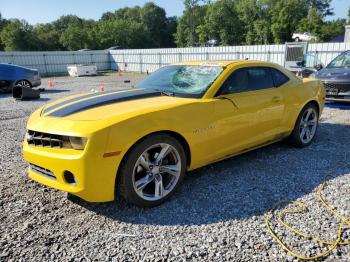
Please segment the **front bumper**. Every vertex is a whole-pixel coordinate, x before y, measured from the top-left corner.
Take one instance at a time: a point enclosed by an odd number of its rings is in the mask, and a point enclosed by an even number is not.
[[[25,140],[23,143],[23,150],[24,158],[30,165],[28,173],[29,178],[47,186],[60,190],[71,193],[89,202],[104,202],[113,201],[115,197],[115,181],[118,167],[121,160],[119,157],[103,158],[103,152],[105,148],[101,148],[101,143],[105,143],[102,138],[89,141],[86,149],[82,151],[69,149],[56,149],[30,145]],[[66,180],[65,172],[69,172],[74,175],[75,184]]]
[[[37,87],[41,85],[41,79],[37,79],[39,80],[32,80],[31,83],[32,87]]]
[[[324,86],[326,90],[326,99],[327,101],[340,102],[350,102],[350,82],[337,82],[327,81],[323,81]]]

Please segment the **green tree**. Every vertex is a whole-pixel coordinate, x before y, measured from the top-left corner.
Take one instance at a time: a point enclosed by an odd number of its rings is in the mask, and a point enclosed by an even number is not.
[[[135,22],[139,23],[143,22],[141,20],[141,7],[137,6],[131,8],[129,7],[128,7],[116,10],[114,14],[114,19],[121,19]]]
[[[3,19],[1,12],[0,14],[0,32],[1,32],[6,23],[6,21],[7,20]]]
[[[16,19],[8,22],[3,29],[0,34],[0,38],[3,45],[5,51],[15,51],[20,50],[25,51],[36,50],[36,40],[32,32],[33,28],[28,23],[23,20],[21,21]]]
[[[237,5],[237,7],[238,15],[244,26],[245,32],[244,36],[245,40],[245,43],[250,44],[254,44],[256,36],[253,22],[257,20],[259,16],[258,12],[258,8],[257,1],[255,0],[238,0]]]
[[[199,41],[203,43],[211,39],[216,39],[221,41],[225,45],[234,45],[241,44],[243,37],[243,29],[242,22],[239,20],[236,7],[236,1],[232,0],[220,0],[214,3],[209,4],[206,14],[204,23],[198,26],[196,30],[199,36]]]
[[[120,46],[124,48],[148,48],[152,46],[152,42],[148,30],[140,23],[129,21],[122,19],[115,19],[110,21],[104,21],[99,23],[98,28],[96,33],[99,40],[99,44],[102,49],[107,48],[111,46]]]
[[[107,21],[111,20],[115,18],[115,14],[111,12],[105,12],[100,19],[100,21]]]
[[[61,16],[60,18],[53,22],[52,23],[52,24],[55,29],[61,33],[63,33],[69,27],[73,25],[78,27],[83,25],[83,19],[79,18],[78,16],[72,15],[64,15],[66,16]]]
[[[328,42],[340,35],[344,35],[345,31],[346,19],[339,19],[332,21],[328,21],[324,23],[323,23],[319,37],[319,40],[322,42]]]
[[[196,42],[197,38],[198,40],[196,33],[196,28],[199,23],[198,22],[198,14],[201,8],[199,6],[200,3],[204,1],[201,0],[183,0],[186,9],[187,15],[186,20],[187,18],[187,25],[189,28],[190,35],[189,38],[189,43],[193,46]]]
[[[164,47],[176,47],[175,39],[175,35],[177,30],[177,17],[168,17],[166,21],[166,33],[164,37],[164,43],[163,41]]]
[[[177,23],[176,18],[167,18],[165,10],[153,3],[149,2],[142,7],[137,6],[133,7],[128,7],[117,10],[113,13],[109,12],[103,14],[100,20],[101,28],[105,27],[106,23],[111,23],[112,28],[122,20],[128,23],[124,29],[128,31],[136,30],[141,31],[146,41],[143,45],[154,47],[167,47],[174,46],[174,34],[176,31],[176,27]],[[103,46],[107,42],[112,43],[109,37],[107,41],[101,40]],[[118,42],[122,42],[125,44],[128,42],[118,38]],[[143,30],[137,29],[140,25],[144,26]],[[114,45],[121,45],[114,42]],[[114,21],[118,20],[118,22]],[[130,46],[129,42],[128,46]]]
[[[333,10],[330,5],[331,5],[332,0],[306,0],[306,2],[308,6],[309,10],[310,8],[314,8],[317,10],[324,16],[334,15]]]
[[[89,48],[88,43],[88,33],[85,29],[75,25],[70,25],[61,35],[59,41],[67,50],[71,50],[72,51],[81,49],[85,48]]]
[[[297,29],[298,32],[308,32],[318,37],[319,39],[322,38],[322,33],[323,21],[323,17],[322,13],[314,7],[313,7],[309,9],[307,17],[301,19]]]
[[[104,13],[99,21],[81,19],[74,15],[63,16],[51,23],[39,24],[33,27],[24,21],[3,19],[0,13],[0,50],[75,50],[83,48],[96,49],[103,49],[117,45],[127,48],[172,47],[176,45],[180,47],[197,45],[211,39],[217,39],[226,45],[283,43],[291,40],[292,34],[297,31],[306,31],[318,36],[319,41],[327,41],[344,32],[345,20],[341,19],[326,22],[326,17],[332,13],[331,0],[218,0],[214,1],[206,0],[184,0],[185,10],[180,18],[172,17],[167,17],[164,9],[152,3],[147,3],[142,7],[138,6],[122,8],[115,11]]]
[[[244,37],[244,43],[249,44],[268,44],[273,42],[273,38],[271,30],[272,16],[271,11],[276,1],[260,0],[262,1],[254,0],[237,0],[237,9],[238,15],[243,24],[245,30]]]
[[[275,44],[276,43],[284,43],[291,40],[292,35],[295,31],[300,21],[306,16],[307,16],[308,10],[304,0],[277,0],[277,1],[272,8],[271,12],[272,18],[272,24],[271,28]]]
[[[1,32],[5,26],[6,24],[6,20],[2,18],[2,14],[0,12],[0,35],[1,33]],[[0,51],[4,50],[4,46],[1,40],[1,37],[0,39]]]
[[[32,31],[37,40],[36,47],[37,45],[37,50],[53,51],[60,50],[64,50],[64,48],[59,41],[60,35],[59,31],[56,30],[52,24],[53,23],[47,23],[45,24],[39,24],[34,27],[33,31]]]
[[[164,46],[164,42],[167,32],[167,22],[166,13],[164,9],[150,2],[151,3],[147,3],[142,7],[141,12],[141,20],[143,25],[148,29],[151,36],[152,36],[153,46],[157,47],[161,47]]]
[[[175,41],[178,47],[195,46],[199,41],[199,35],[201,32],[197,30],[197,27],[205,22],[205,18],[207,9],[207,5],[193,5],[190,9],[186,9],[183,14],[178,20],[178,24],[177,29],[175,36]]]

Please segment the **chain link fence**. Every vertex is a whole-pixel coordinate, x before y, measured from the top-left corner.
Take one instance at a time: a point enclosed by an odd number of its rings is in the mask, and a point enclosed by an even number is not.
[[[285,59],[285,45],[257,45],[253,46],[233,46],[211,47],[181,48],[159,49],[142,49],[126,50],[100,51],[42,52],[0,52],[0,63],[10,63],[32,68],[39,69],[42,76],[60,75],[67,74],[67,65],[78,64],[90,65],[92,64],[96,65],[99,71],[120,69],[124,71],[141,72],[141,73],[152,72],[166,65],[180,62],[198,60],[202,61],[213,60],[229,60],[244,59],[270,61],[279,64],[283,66]],[[323,64],[327,64],[340,53],[346,50],[350,50],[350,43],[325,43],[321,44],[308,44],[308,53],[315,55]]]

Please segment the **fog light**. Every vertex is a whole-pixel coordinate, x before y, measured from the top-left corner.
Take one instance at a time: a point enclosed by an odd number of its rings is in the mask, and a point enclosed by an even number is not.
[[[67,171],[65,171],[64,174],[64,178],[67,183],[71,185],[75,185],[76,183],[75,177],[74,176],[71,172]]]

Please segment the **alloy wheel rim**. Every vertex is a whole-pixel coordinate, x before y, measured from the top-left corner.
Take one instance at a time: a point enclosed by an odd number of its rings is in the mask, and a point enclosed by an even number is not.
[[[136,162],[133,171],[132,181],[135,192],[143,199],[147,201],[156,201],[163,198],[173,191],[177,184],[181,173],[181,165],[182,165],[180,156],[176,148],[166,143],[161,143],[150,146],[142,153]]]
[[[310,109],[306,110],[301,119],[300,125],[299,128],[299,134],[301,141],[305,144],[309,143],[314,137],[316,132],[317,126],[317,113],[315,109],[311,108],[308,108]]]
[[[19,81],[17,84],[18,86],[27,87],[27,88],[31,86],[30,85],[27,81]]]

